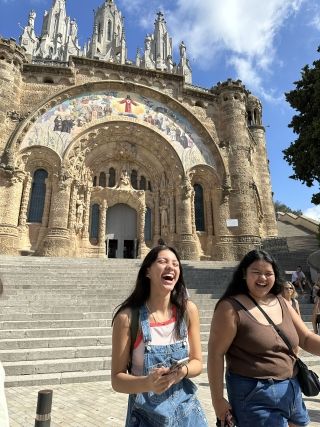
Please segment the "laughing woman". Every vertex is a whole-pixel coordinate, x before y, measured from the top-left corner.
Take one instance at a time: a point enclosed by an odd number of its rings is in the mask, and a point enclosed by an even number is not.
[[[175,250],[165,244],[154,248],[149,252],[141,265],[133,292],[118,308],[113,319],[112,360],[112,385],[115,391],[129,394],[126,427],[150,427],[154,426],[181,427],[208,427],[207,421],[195,393],[196,387],[190,379],[200,374],[202,370],[202,359],[200,339],[198,309],[187,297],[180,260]],[[174,362],[188,357],[188,363],[175,369],[170,369]]]
[[[320,355],[320,337],[309,330],[290,303],[280,295],[281,285],[278,266],[273,258],[264,251],[255,250],[248,253],[239,264],[227,289],[217,305],[213,316],[208,349],[208,373],[213,405],[218,419],[225,420],[232,411],[237,427],[246,427],[250,426],[261,427],[308,426],[309,418],[303,399],[297,377],[296,359],[265,316],[263,311],[287,337],[296,353],[298,346],[315,355]],[[226,358],[226,378],[228,401],[223,397],[224,358]]]

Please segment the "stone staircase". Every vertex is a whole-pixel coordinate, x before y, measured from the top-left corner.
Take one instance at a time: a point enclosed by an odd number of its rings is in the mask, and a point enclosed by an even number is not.
[[[278,220],[278,227],[279,237],[286,237],[288,248],[288,252],[274,253],[275,257],[284,271],[294,271],[298,265],[301,265],[304,272],[308,272],[307,258],[314,252],[319,249],[319,244],[316,235],[304,229]]]
[[[4,293],[0,299],[0,359],[3,363],[6,373],[6,386],[37,385],[106,380],[110,378],[111,356],[111,321],[113,309],[128,295],[134,283],[140,263],[140,260],[114,260],[19,257],[0,257],[0,274],[4,283]],[[236,263],[201,261],[203,262],[183,262],[185,280],[192,300],[196,303],[199,309],[201,321],[201,338],[204,355],[204,368],[206,364],[207,352],[207,344],[214,305],[229,281]],[[301,307],[305,321],[310,322],[312,306],[306,302],[302,302]],[[311,356],[306,356],[305,359],[310,365],[318,362]]]

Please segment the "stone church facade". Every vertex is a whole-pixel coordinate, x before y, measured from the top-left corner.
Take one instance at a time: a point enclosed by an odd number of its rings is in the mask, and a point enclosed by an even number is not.
[[[36,13],[32,11],[18,43],[13,39],[0,39],[0,253],[17,255],[32,254],[44,256],[140,258],[161,239],[177,248],[183,259],[236,260],[250,249],[260,247],[262,239],[277,236],[277,229],[273,205],[261,104],[244,86],[241,81],[228,80],[209,89],[192,86],[192,74],[184,43],[180,44],[180,57],[177,63],[173,62],[172,42],[162,13],[157,14],[153,33],[146,36],[143,51],[138,49],[135,61],[128,60],[123,18],[115,3],[107,0],[95,12],[92,37],[82,50],[77,42],[77,23],[67,16],[65,0],[55,0],[50,11],[44,13],[41,36],[37,37],[34,28]]]

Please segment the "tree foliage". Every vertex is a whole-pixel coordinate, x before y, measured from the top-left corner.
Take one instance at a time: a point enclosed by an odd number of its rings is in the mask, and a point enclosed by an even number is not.
[[[279,201],[275,201],[274,204],[275,211],[278,212],[291,213],[298,216],[303,214],[301,210],[294,210],[289,207],[283,203]]]
[[[306,65],[301,72],[301,80],[294,82],[296,88],[285,94],[287,100],[290,104],[299,114],[294,115],[289,125],[298,136],[298,137],[288,148],[283,151],[285,160],[293,167],[294,174],[290,178],[301,181],[309,187],[316,185],[319,187],[320,179],[320,60],[315,60],[312,67]],[[311,201],[316,205],[320,204],[320,191],[313,194]],[[317,51],[320,52],[320,46]]]

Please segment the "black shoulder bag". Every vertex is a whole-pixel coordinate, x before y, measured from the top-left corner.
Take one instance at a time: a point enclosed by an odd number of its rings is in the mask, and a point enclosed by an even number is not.
[[[300,385],[301,390],[304,395],[309,397],[318,395],[320,391],[320,383],[318,375],[313,371],[308,369],[307,365],[294,353],[292,346],[286,335],[278,328],[267,314],[254,299],[249,294],[248,296],[257,307],[262,313],[268,321],[274,328],[279,335],[285,343],[289,349],[290,353],[295,357],[298,370],[297,378]]]

